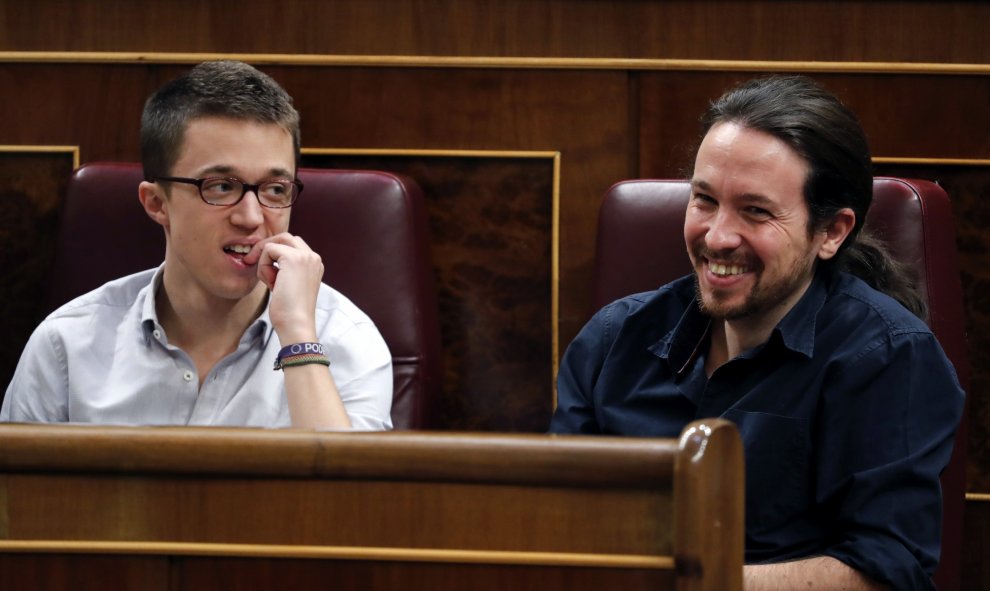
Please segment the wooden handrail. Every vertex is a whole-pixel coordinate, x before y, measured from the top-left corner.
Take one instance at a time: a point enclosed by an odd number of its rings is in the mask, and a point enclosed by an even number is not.
[[[393,480],[503,482],[538,484],[604,484],[643,488],[670,487],[677,445],[675,440],[521,434],[443,433],[410,431],[353,433],[227,428],[150,427],[107,427],[17,424],[0,426],[0,471],[85,471],[214,474]],[[526,455],[527,462],[515,461],[521,455]]]

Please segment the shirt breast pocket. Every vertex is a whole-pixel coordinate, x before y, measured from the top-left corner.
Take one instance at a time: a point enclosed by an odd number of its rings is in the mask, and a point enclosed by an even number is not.
[[[747,537],[779,528],[805,511],[810,504],[810,449],[808,419],[790,417],[758,412],[747,412],[730,408],[723,416],[737,425],[744,446],[746,466],[746,525]]]

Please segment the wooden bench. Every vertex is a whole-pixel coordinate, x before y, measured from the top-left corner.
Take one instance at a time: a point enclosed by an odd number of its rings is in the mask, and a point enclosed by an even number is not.
[[[0,425],[0,589],[413,589],[620,589],[741,590],[743,550],[743,452],[734,426],[718,419],[691,423],[678,440],[567,436],[406,432],[348,434],[239,429]]]

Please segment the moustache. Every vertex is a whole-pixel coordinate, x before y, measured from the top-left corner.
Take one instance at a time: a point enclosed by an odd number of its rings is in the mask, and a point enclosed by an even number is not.
[[[757,268],[757,262],[752,260],[744,255],[738,254],[721,253],[702,247],[697,247],[692,250],[696,260],[705,259],[718,262],[718,264],[744,266],[753,269]]]

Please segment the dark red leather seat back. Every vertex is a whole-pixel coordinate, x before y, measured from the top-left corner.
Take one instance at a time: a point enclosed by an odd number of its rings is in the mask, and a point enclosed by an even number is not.
[[[644,180],[623,181],[611,187],[606,194],[600,209],[593,282],[592,309],[596,310],[625,295],[654,289],[691,271],[683,236],[683,224],[690,191],[689,182],[682,180]],[[878,177],[874,181],[874,201],[866,221],[886,243],[894,257],[914,268],[929,309],[928,323],[955,367],[963,388],[969,392],[969,367],[965,333],[965,320],[952,214],[949,200],[942,187],[927,181]],[[935,579],[939,589],[957,589],[960,585],[963,514],[965,500],[966,422],[965,417],[956,436],[952,459],[942,476],[944,514],[942,556]]]
[[[439,422],[437,404],[443,376],[436,294],[428,244],[425,206],[419,186],[410,179],[386,172],[309,169],[300,169],[299,177],[306,187],[292,211],[290,231],[301,236],[324,259],[324,281],[346,295],[374,320],[392,352],[394,377],[393,422],[397,429],[434,428]],[[136,163],[93,163],[78,168],[68,184],[47,301],[50,309],[118,277],[159,265],[164,259],[165,242],[162,229],[146,216],[137,198],[137,188],[142,178],[142,168]]]

